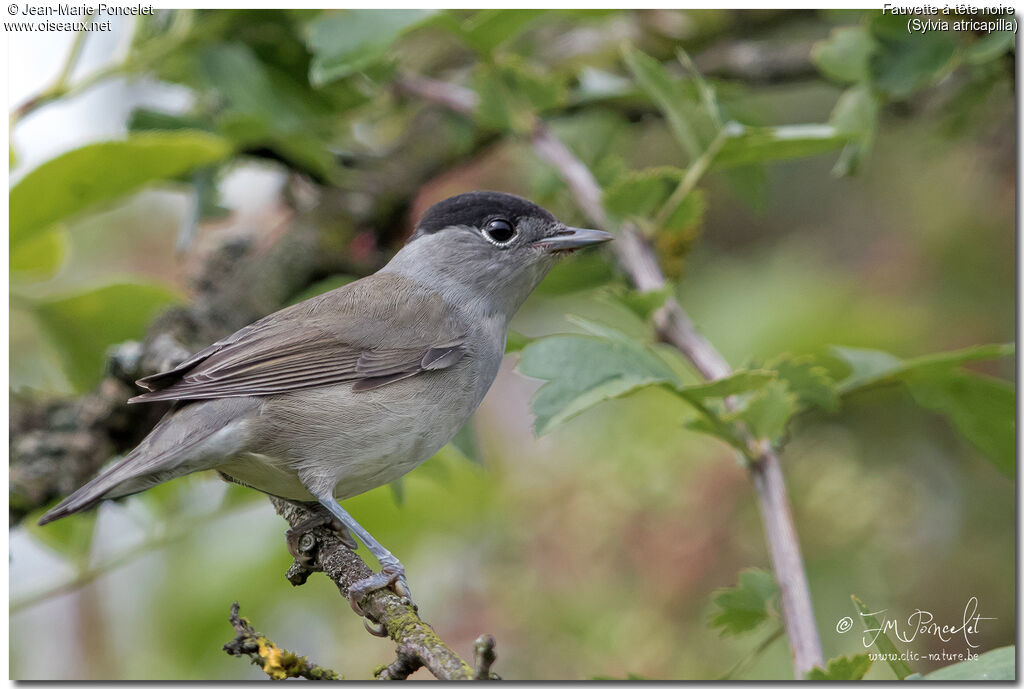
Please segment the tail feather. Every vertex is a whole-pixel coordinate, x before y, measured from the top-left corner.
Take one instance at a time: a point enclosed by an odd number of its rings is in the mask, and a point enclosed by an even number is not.
[[[75,513],[87,510],[93,507],[106,497],[109,492],[116,488],[120,481],[112,479],[112,475],[128,461],[131,455],[124,460],[109,468],[67,497],[39,519],[38,524],[44,525]]]
[[[219,400],[203,405],[192,405],[170,412],[140,444],[123,459],[106,469],[42,516],[38,523],[43,525],[75,513],[89,509],[104,499],[124,496],[139,492],[162,482],[193,472],[212,468],[239,449],[245,437],[236,433],[231,422],[257,403],[243,399]]]

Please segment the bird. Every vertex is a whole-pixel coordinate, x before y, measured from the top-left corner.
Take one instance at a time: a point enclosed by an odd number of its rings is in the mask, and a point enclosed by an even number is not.
[[[392,482],[421,464],[449,442],[478,407],[494,380],[503,358],[510,319],[562,255],[614,239],[608,232],[567,226],[545,209],[522,197],[497,191],[475,191],[452,196],[433,205],[422,215],[404,246],[376,273],[277,311],[212,344],[171,369],[135,381],[144,391],[128,403],[172,401],[172,408],[138,446],[43,515],[41,525],[197,471],[214,470],[226,480],[317,509],[318,516],[287,531],[288,549],[296,556],[297,537],[315,524],[332,523],[353,550],[356,546],[348,532],[354,533],[379,563],[381,571],[351,585],[348,598],[354,610],[363,615],[359,602],[372,591],[389,587],[413,606],[404,566],[341,506],[340,501]]]

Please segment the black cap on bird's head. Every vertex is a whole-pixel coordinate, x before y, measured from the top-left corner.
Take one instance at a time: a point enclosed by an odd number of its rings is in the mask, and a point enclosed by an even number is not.
[[[601,231],[567,227],[545,209],[520,196],[494,191],[474,191],[450,197],[431,206],[419,221],[409,242],[449,229],[466,229],[478,235],[497,248],[512,248],[519,247],[544,250],[549,253],[567,252],[589,245],[612,240],[612,235]]]

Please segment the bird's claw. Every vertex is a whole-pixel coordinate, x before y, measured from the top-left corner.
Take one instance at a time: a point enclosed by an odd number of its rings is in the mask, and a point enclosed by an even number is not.
[[[364,617],[363,620],[364,628],[372,635],[379,637],[387,637],[388,635],[386,628],[381,622],[371,622],[368,618]]]
[[[399,596],[403,604],[408,605],[418,612],[418,606],[414,603],[403,566],[397,560],[383,563],[381,571],[356,582],[349,587],[348,599],[353,610],[359,615],[365,617],[365,613],[360,604],[365,597],[374,591],[389,588]]]

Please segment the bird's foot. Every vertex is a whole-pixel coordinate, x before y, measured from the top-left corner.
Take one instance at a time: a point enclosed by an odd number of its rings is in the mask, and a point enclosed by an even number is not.
[[[366,616],[360,604],[366,596],[375,591],[387,588],[392,590],[402,599],[402,603],[410,606],[418,612],[418,606],[414,603],[405,573],[404,566],[396,559],[392,557],[381,562],[381,571],[356,582],[349,587],[348,599],[354,611],[361,616]]]
[[[356,550],[357,544],[352,535],[339,519],[325,511],[319,513],[289,529],[286,533],[286,541],[288,549],[294,560],[304,567],[312,567],[316,553],[316,540],[310,532],[320,526],[327,525],[331,527],[342,541],[345,546],[352,550]]]

